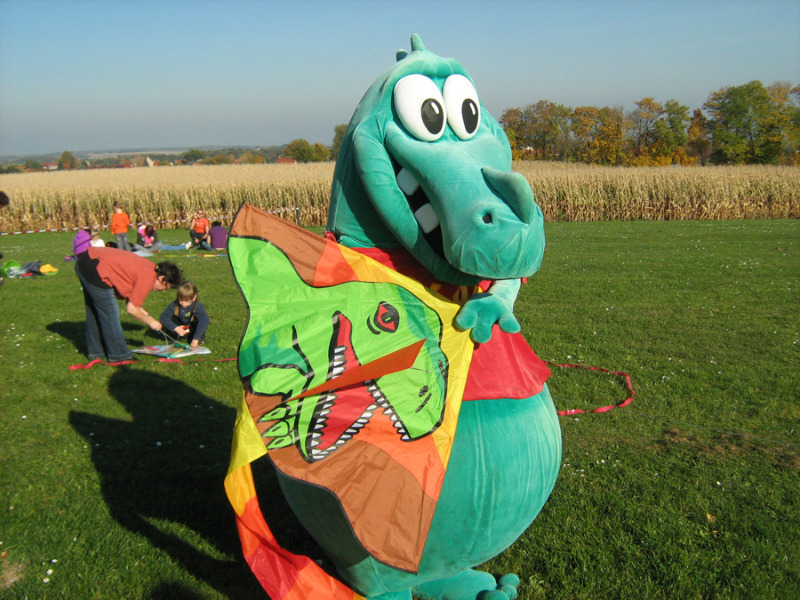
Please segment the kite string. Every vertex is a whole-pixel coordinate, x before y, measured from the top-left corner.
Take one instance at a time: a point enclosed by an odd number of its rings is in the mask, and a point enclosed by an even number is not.
[[[676,419],[660,415],[654,415],[640,412],[635,409],[631,409],[632,414],[642,417],[662,421],[668,423],[734,436],[764,443],[771,443],[789,447],[800,447],[800,444],[783,440],[769,438],[735,430],[722,429],[696,423]],[[630,404],[635,396],[630,377],[624,372],[613,371],[599,367],[594,367],[583,365],[560,364],[544,361],[547,365],[565,368],[581,368],[589,370],[610,373],[625,378],[627,386],[630,391],[631,395],[621,403],[605,406],[590,410],[571,409],[557,412],[558,416],[566,416],[580,414],[607,412],[612,409],[626,406]],[[553,396],[557,401],[565,399]]]
[[[614,371],[600,367],[585,365],[557,363],[548,361],[544,361],[546,365],[562,368],[568,368],[585,369],[597,372],[601,372],[610,373],[625,378],[626,384],[631,395],[620,403],[603,406],[590,410],[572,409],[557,411],[558,416],[566,416],[578,414],[593,413],[602,413],[607,412],[615,408],[621,408],[627,406],[633,402],[635,394],[630,377],[627,373],[619,371]]]

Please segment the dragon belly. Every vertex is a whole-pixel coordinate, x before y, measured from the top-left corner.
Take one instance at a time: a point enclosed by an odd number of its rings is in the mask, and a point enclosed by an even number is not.
[[[344,580],[360,593],[369,597],[410,589],[420,584],[454,576],[495,556],[512,544],[531,524],[553,489],[561,462],[561,436],[555,408],[546,385],[537,396],[524,399],[499,399],[465,402],[462,407],[451,458],[418,573],[403,572],[381,563],[366,553],[357,541],[336,499],[326,490],[287,478],[279,473],[279,481],[283,491],[298,517],[336,566]]]

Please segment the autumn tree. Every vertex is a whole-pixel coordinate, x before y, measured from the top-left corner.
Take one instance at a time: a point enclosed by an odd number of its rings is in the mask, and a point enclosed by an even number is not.
[[[700,109],[695,109],[692,116],[687,132],[687,138],[686,147],[688,156],[694,160],[699,161],[701,165],[705,165],[709,158],[711,145],[709,134],[708,121]]]
[[[518,160],[526,158],[527,150],[531,145],[531,136],[529,124],[526,114],[519,108],[512,108],[505,111],[501,117],[500,124],[503,128],[509,140],[512,152],[512,158]]]
[[[582,106],[574,109],[570,117],[570,126],[576,159],[582,162],[589,163],[593,162],[593,149],[598,130],[600,123],[600,110],[593,106]]]
[[[313,162],[322,162],[328,160],[330,155],[330,151],[328,147],[320,143],[316,143],[312,146],[306,139],[296,139],[289,143],[283,152],[284,156],[293,158],[297,161],[302,163]]]
[[[751,163],[768,163],[777,164],[781,159],[780,128],[783,120],[778,106],[767,88],[758,80],[739,86],[723,88],[711,94],[704,105],[710,116],[712,135],[712,159],[718,163],[746,164]]]
[[[321,143],[315,143],[312,147],[311,158],[311,162],[323,162],[327,161],[330,157],[331,153],[329,148],[325,145]]]
[[[657,141],[657,133],[656,124],[664,113],[664,107],[650,96],[635,102],[635,109],[629,113],[630,140],[633,164],[646,165],[654,164],[653,157],[658,152],[656,147]]]
[[[283,155],[290,158],[294,158],[297,162],[305,163],[310,161],[312,156],[312,150],[311,145],[306,139],[295,139],[287,145],[283,152]]]
[[[234,156],[231,154],[220,153],[208,157],[201,161],[203,165],[216,165],[233,164],[234,160]]]
[[[249,151],[245,151],[239,158],[239,164],[263,164],[267,161],[263,155]]]
[[[799,150],[797,125],[799,108],[794,102],[800,94],[800,86],[793,88],[790,83],[781,81],[771,84],[767,89],[771,102],[771,107],[766,120],[766,134],[767,138],[764,143],[766,150],[765,155],[777,158],[776,162],[792,164],[796,158]]]
[[[59,169],[69,170],[75,168],[77,165],[77,161],[73,154],[68,151],[64,151],[61,156],[58,162]]]
[[[204,151],[199,149],[190,149],[182,154],[183,159],[189,162],[195,162],[200,161],[206,158],[208,154]]]
[[[572,109],[549,101],[542,100],[533,105],[528,107],[531,111],[530,119],[531,123],[532,144],[538,156],[544,160],[556,160],[565,153],[569,136],[569,117]]]
[[[340,124],[335,127],[333,141],[330,152],[330,156],[335,160],[337,160],[339,149],[341,145],[343,138],[348,126],[347,124]]]
[[[787,159],[788,164],[800,165],[800,85],[793,87],[790,94],[791,98],[791,103],[789,109],[790,118],[789,129],[787,136]]]
[[[688,107],[680,104],[677,100],[668,100],[664,106],[664,113],[655,125],[656,145],[654,154],[657,164],[685,164],[689,163],[685,148],[688,138],[687,128],[690,120]]]
[[[619,107],[604,107],[599,110],[597,130],[592,146],[592,163],[604,165],[621,165],[626,163],[626,157],[624,148],[625,142],[625,130],[627,123],[623,110]]]

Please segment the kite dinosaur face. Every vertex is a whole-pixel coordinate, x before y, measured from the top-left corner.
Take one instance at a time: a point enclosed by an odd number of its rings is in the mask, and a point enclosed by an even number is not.
[[[235,259],[235,273],[248,302],[250,318],[240,349],[239,368],[254,396],[249,407],[269,451],[294,447],[307,462],[322,460],[357,436],[368,439],[375,427],[389,429],[402,443],[430,435],[443,419],[449,366],[441,345],[442,323],[438,314],[408,290],[394,284],[345,281],[332,285],[311,285],[296,270],[301,267],[288,259],[279,249],[261,239],[231,237],[229,248]],[[268,271],[271,284],[264,285],[267,276],[253,277],[262,270]],[[313,280],[313,271],[306,271],[305,277]],[[373,291],[371,296],[366,293],[364,285]]]
[[[370,87],[358,107],[343,139],[335,171],[328,227],[347,246],[405,247],[439,280],[468,285],[482,279],[502,279],[529,276],[539,268],[544,248],[543,217],[524,176],[511,172],[511,154],[507,138],[495,120],[485,110],[467,73],[455,60],[444,59],[426,50],[415,34],[411,53],[398,53],[398,63]]]
[[[414,297],[400,289],[400,295],[391,302],[381,301],[374,306],[374,313],[349,317],[338,310],[330,317],[330,338],[324,358],[315,347],[320,341],[308,331],[293,330],[292,349],[300,361],[265,365],[250,378],[253,388],[261,393],[283,396],[282,403],[259,418],[268,451],[294,445],[307,461],[320,461],[345,444],[375,419],[385,419],[402,441],[410,441],[430,434],[439,424],[443,415],[447,373],[446,360],[437,344],[439,324],[423,313],[418,303],[407,310],[415,301]],[[374,361],[400,360],[405,350],[413,360],[411,377],[414,382],[413,392],[409,392],[409,372],[398,376],[397,372],[364,379],[364,368]],[[419,338],[408,325],[418,316],[428,317],[425,323],[434,327],[427,332],[430,338]],[[315,376],[324,376],[324,383],[308,387]],[[395,354],[387,353],[385,348],[403,345]]]

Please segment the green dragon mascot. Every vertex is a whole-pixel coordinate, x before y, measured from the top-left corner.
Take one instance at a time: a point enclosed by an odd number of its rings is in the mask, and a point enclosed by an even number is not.
[[[458,62],[432,54],[414,34],[410,52],[399,51],[396,63],[369,88],[357,108],[343,138],[335,168],[326,238],[415,280],[455,305],[455,327],[469,333],[472,354],[446,471],[418,556],[411,562],[392,559],[404,550],[391,528],[383,530],[381,520],[399,521],[414,532],[416,515],[401,502],[381,507],[388,493],[336,481],[345,491],[337,496],[326,487],[277,471],[280,487],[292,509],[354,592],[372,600],[409,600],[413,597],[443,600],[514,599],[520,579],[512,574],[496,576],[472,568],[503,552],[531,525],[554,487],[561,460],[561,435],[556,412],[545,382],[550,372],[524,341],[512,309],[522,281],[539,269],[545,246],[542,214],[524,177],[511,171],[511,150],[503,130],[481,104],[470,76]],[[421,371],[437,375],[419,388],[422,400],[416,408],[392,414],[395,427],[404,440],[423,437],[440,425],[441,402],[432,418],[413,428],[434,405],[429,390],[443,386],[442,354],[434,342],[437,321],[401,289],[373,310],[348,319],[336,311],[329,349],[332,364],[359,345],[358,330],[393,331],[412,321],[420,323],[409,336],[423,345]],[[374,405],[360,417],[341,417],[354,424],[335,433],[336,445],[365,436],[360,430],[378,409],[392,410],[390,396],[399,396],[388,375],[359,392]],[[300,404],[284,405],[262,410],[267,422],[260,431],[276,447],[297,445]],[[318,444],[330,433],[336,408],[332,401],[304,420],[306,429],[320,431],[299,460],[316,468],[342,453]],[[294,327],[283,344],[296,369],[270,369],[291,372],[297,381],[284,387],[300,388],[314,361],[300,360],[303,332]],[[346,514],[340,496],[354,486],[377,515],[383,507],[386,519]],[[255,244],[241,227],[234,224],[230,252],[234,256],[239,244]],[[400,494],[404,486],[394,477],[383,477],[380,482]],[[335,288],[319,283],[314,293],[333,294]],[[253,328],[252,344],[246,335],[242,346],[256,344],[258,332]],[[258,377],[258,365],[244,366],[239,367]],[[265,254],[260,262],[278,260]],[[359,519],[371,523],[359,528]],[[266,344],[258,353],[269,354]]]

